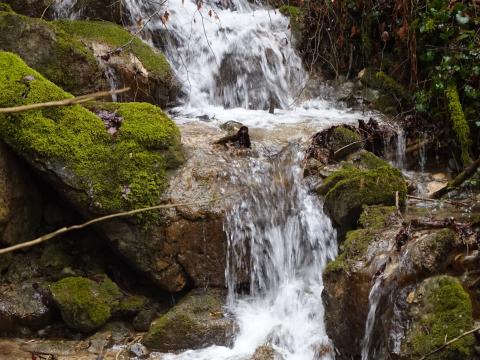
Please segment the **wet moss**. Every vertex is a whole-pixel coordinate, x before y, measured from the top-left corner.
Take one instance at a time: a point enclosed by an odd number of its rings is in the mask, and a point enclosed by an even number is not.
[[[450,84],[445,91],[445,95],[447,99],[448,107],[452,123],[452,127],[460,144],[461,152],[461,156],[464,166],[468,166],[472,160],[470,154],[471,139],[470,134],[470,129],[464,113],[462,109],[462,105],[460,101],[457,88],[455,84]]]
[[[10,5],[2,2],[0,2],[0,12],[13,12],[13,10]]]
[[[458,279],[450,276],[444,275],[427,279],[418,291],[421,295],[418,313],[419,318],[414,321],[412,330],[409,336],[415,356],[422,356],[440,347],[447,341],[452,339],[469,330],[473,327],[472,306],[468,293],[464,290]],[[444,360],[467,359],[471,358],[474,338],[471,334],[455,342],[442,351],[429,357],[435,360]]]
[[[104,276],[96,281],[81,277],[71,277],[65,278],[51,285],[50,288],[54,301],[59,308],[61,312],[63,320],[72,328],[85,332],[90,332],[104,325],[110,318],[112,314],[112,307],[116,306],[122,295],[117,286],[108,277]]]
[[[335,152],[350,144],[359,142],[361,139],[360,135],[354,131],[344,126],[339,126],[334,128],[332,133],[329,139],[328,146],[329,144],[329,149]],[[362,148],[362,144],[358,143],[357,147],[353,146],[353,150]]]
[[[376,206],[364,206],[361,214],[359,220],[360,229],[349,231],[344,242],[340,247],[340,253],[335,260],[330,262],[326,268],[324,274],[334,273],[343,271],[350,272],[351,265],[356,261],[360,260],[365,256],[370,244],[375,238],[376,234],[379,233],[389,225],[396,212],[396,207],[392,206],[374,205]]]
[[[293,36],[299,42],[301,41],[302,35],[302,12],[300,8],[295,6],[287,5],[282,5],[279,9],[280,13],[290,18],[290,24]]]
[[[73,35],[82,39],[104,43],[115,49],[126,44],[125,50],[134,54],[148,71],[166,80],[172,77],[172,72],[169,64],[163,54],[156,51],[121,27],[112,23],[101,21],[58,20],[54,22],[57,26],[69,34]]]
[[[161,195],[166,186],[166,168],[176,166],[182,159],[179,131],[173,123],[159,108],[145,104],[122,104],[127,130],[124,136],[115,137],[108,134],[102,121],[93,113],[79,106],[62,107],[45,109],[0,116],[0,136],[21,156],[31,161],[40,161],[54,169],[58,169],[72,187],[81,191],[74,200],[81,203],[83,207],[102,213],[108,213],[158,204]],[[4,107],[71,98],[72,96],[54,85],[24,64],[18,56],[0,51],[0,107]],[[140,124],[145,124],[159,132],[149,138]],[[149,110],[135,112],[140,109]]]

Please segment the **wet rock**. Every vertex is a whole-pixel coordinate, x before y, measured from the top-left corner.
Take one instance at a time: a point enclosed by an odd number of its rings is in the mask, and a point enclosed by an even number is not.
[[[412,264],[418,274],[429,275],[438,273],[448,265],[447,259],[454,249],[460,245],[460,241],[454,231],[450,229],[443,229],[436,232],[426,234],[420,237],[411,247],[409,251],[409,258],[407,261]]]
[[[237,133],[243,125],[242,123],[236,121],[230,120],[232,121],[228,121],[220,125],[220,129],[221,129],[229,133],[230,134]]]
[[[347,233],[345,242],[341,245],[339,256],[333,261],[328,264],[323,274],[325,290],[322,294],[325,306],[325,321],[327,334],[334,344],[340,359],[349,359],[361,353],[361,343],[364,333],[369,305],[368,297],[372,284],[372,279],[376,273],[388,260],[388,253],[395,245],[395,237],[400,227],[401,221],[397,216],[395,207],[377,206],[365,207],[359,220],[360,228]],[[348,333],[348,338],[344,335]]]
[[[258,347],[253,355],[250,359],[251,360],[273,360],[277,359],[275,350],[270,346],[268,345],[265,345]]]
[[[148,331],[152,322],[155,318],[158,312],[154,309],[144,309],[139,312],[135,317],[132,322],[133,326],[136,331],[144,332]]]
[[[81,277],[69,277],[50,285],[53,301],[59,309],[63,319],[69,327],[84,332],[90,332],[99,328],[103,325],[115,314],[121,314],[125,307],[129,307],[132,298],[124,296],[116,284],[104,275],[96,275],[94,280]]]
[[[181,350],[186,349],[196,349],[206,347],[212,345],[223,345],[227,346],[231,342],[234,329],[234,325],[233,320],[226,317],[223,311],[225,293],[221,290],[215,289],[202,290],[198,289],[191,292],[175,306],[169,311],[154,322],[143,340],[143,344],[151,349],[164,352]]]
[[[404,204],[407,191],[406,181],[400,171],[394,168],[384,161],[369,152],[361,152],[356,160],[355,158],[352,164],[346,164],[340,169],[334,172],[324,180],[322,184],[317,190],[319,194],[325,196],[325,208],[336,224],[343,228],[351,228],[357,221],[363,205],[375,205],[379,204],[388,205],[395,205],[398,198],[399,204]]]
[[[149,354],[149,352],[147,348],[141,344],[139,343],[135,343],[129,347],[129,351],[131,355],[132,356],[133,356],[140,359],[147,358]]]
[[[36,283],[29,281],[1,289],[0,294],[0,331],[18,332],[23,327],[33,330],[39,329],[48,324],[53,318],[53,312],[49,302],[49,294],[44,287]]]
[[[458,279],[447,275],[442,275],[425,279],[414,289],[412,300],[406,309],[406,321],[402,322],[406,325],[404,336],[401,340],[398,353],[393,352],[398,359],[405,359],[418,358],[440,347],[445,343],[445,339],[450,340],[473,328],[474,324],[472,316],[472,304],[469,296]],[[455,342],[440,352],[429,357],[434,360],[447,359],[473,359],[475,341],[473,335],[469,335]]]
[[[40,194],[32,179],[32,176],[21,160],[15,156],[9,148],[0,140],[0,242],[4,245],[12,245],[34,239],[39,226],[42,215],[41,199]]]

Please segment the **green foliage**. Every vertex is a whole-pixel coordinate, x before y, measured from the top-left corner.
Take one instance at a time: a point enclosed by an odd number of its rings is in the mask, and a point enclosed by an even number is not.
[[[102,121],[91,112],[79,106],[61,107],[0,116],[0,135],[17,153],[28,159],[40,159],[54,168],[62,168],[64,172],[73,174],[69,178],[73,188],[80,190],[78,201],[87,207],[106,214],[122,210],[156,205],[166,185],[166,169],[177,166],[183,159],[179,131],[171,120],[156,106],[145,104],[120,104],[118,109],[124,116],[125,133],[115,137],[108,134]],[[72,96],[54,85],[23,63],[16,55],[0,52],[0,107],[4,107],[71,98]],[[146,128],[157,132],[151,135],[145,135],[144,123]]]
[[[93,40],[104,43],[115,49],[121,46],[128,44],[125,49],[138,57],[143,66],[149,71],[163,78],[168,79],[172,76],[171,68],[163,54],[156,51],[121,27],[115,24],[107,22],[97,21],[58,20],[53,22],[59,27],[69,34],[88,40]]]
[[[425,280],[424,289],[420,289],[422,296],[419,313],[420,319],[414,323],[414,327],[410,337],[414,353],[419,356],[424,355],[442,346],[446,340],[451,340],[456,337],[469,330],[473,327],[472,306],[470,298],[468,294],[457,279],[450,276],[443,275]],[[474,342],[473,334],[457,341],[442,351],[428,357],[434,360],[445,360],[468,359],[472,358],[472,349]]]
[[[13,12],[13,11],[10,5],[2,2],[0,2],[0,12]]]

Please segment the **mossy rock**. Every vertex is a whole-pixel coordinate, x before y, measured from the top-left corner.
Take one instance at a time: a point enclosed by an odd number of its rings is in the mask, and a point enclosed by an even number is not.
[[[101,119],[91,112],[79,106],[61,107],[0,116],[0,136],[21,156],[42,172],[54,183],[62,182],[67,196],[81,211],[108,213],[158,204],[162,191],[167,187],[166,170],[177,165],[181,160],[180,132],[173,122],[158,108],[148,104],[121,104],[119,110],[124,116],[123,125],[126,130],[115,137],[108,134]],[[72,96],[48,81],[21,61],[19,57],[10,53],[0,52],[0,107],[4,107],[71,98]],[[147,136],[141,124],[145,124],[148,129],[154,129],[157,133]]]
[[[323,275],[329,277],[329,274],[345,271],[350,273],[350,268],[353,263],[364,258],[370,245],[383,230],[392,224],[392,220],[396,222],[396,206],[390,206],[376,205],[374,206],[364,206],[363,211],[359,219],[359,224],[361,228],[354,230],[348,232],[344,241],[340,247],[340,253],[335,260],[328,263]]]
[[[337,224],[345,228],[351,228],[359,218],[363,205],[395,205],[397,192],[400,205],[405,202],[407,190],[406,183],[400,171],[394,168],[387,163],[371,154],[364,155],[362,160],[356,165],[347,164],[327,177],[322,185],[318,190],[321,194],[325,196],[325,207],[328,213]]]
[[[224,316],[223,312],[224,300],[224,292],[217,289],[209,289],[205,290],[195,290],[190,293],[168,312],[152,323],[150,329],[144,338],[143,343],[148,347],[152,349],[164,352],[188,349],[196,349],[212,345],[228,345],[234,330],[232,321]]]
[[[71,277],[65,278],[51,285],[50,288],[54,302],[59,309],[63,319],[69,327],[84,332],[90,332],[99,328],[107,322],[111,318],[114,307],[119,305],[122,294],[116,284],[111,281],[108,277],[104,276],[99,279],[98,275],[96,281],[81,277]]]
[[[13,11],[10,5],[6,3],[0,2],[0,12],[13,12]]]
[[[50,23],[41,19],[31,18],[11,12],[0,10],[0,50],[13,52],[19,55],[31,67],[62,88],[75,94],[83,94],[109,88],[103,75],[103,71],[90,50],[72,36]]]
[[[178,86],[172,70],[167,60],[163,54],[116,24],[103,21],[56,20],[54,24],[65,32],[87,44],[96,51],[96,55],[104,58],[104,62],[112,69],[119,79],[116,81],[122,83],[117,85],[131,88],[130,92],[119,95],[120,100],[125,101],[133,99],[137,101],[144,101],[157,104],[163,107],[175,99],[178,92]],[[120,53],[114,51],[122,46]],[[103,45],[103,49],[98,44]],[[110,51],[110,55],[106,56]]]
[[[473,328],[474,324],[472,313],[472,304],[469,296],[462,286],[459,280],[450,276],[442,275],[429,278],[420,283],[414,293],[414,299],[409,310],[409,327],[406,334],[405,340],[402,345],[402,353],[411,358],[419,358],[442,346],[445,342],[452,339]],[[469,359],[473,358],[474,335],[469,335],[453,343],[440,352],[429,356],[429,359],[438,360],[446,360]]]

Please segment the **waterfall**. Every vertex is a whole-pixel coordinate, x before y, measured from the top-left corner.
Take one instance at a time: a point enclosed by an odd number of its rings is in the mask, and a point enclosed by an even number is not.
[[[176,355],[162,355],[167,359],[185,360],[190,359],[200,360],[245,359],[252,355],[257,347],[266,344],[272,346],[282,359],[289,360],[334,359],[333,346],[325,333],[323,317],[324,311],[321,294],[323,289],[322,273],[327,261],[336,257],[336,234],[329,219],[324,213],[319,199],[309,191],[309,187],[303,180],[301,164],[302,152],[292,147],[284,151],[273,160],[262,159],[236,160],[232,163],[232,181],[248,190],[230,211],[225,220],[225,227],[228,237],[228,266],[226,272],[229,291],[229,309],[235,315],[239,328],[233,347],[229,348],[217,346]],[[240,282],[236,275],[245,269],[249,269],[249,294],[240,296],[235,292]]]
[[[382,276],[378,276],[375,281],[374,285],[373,285],[369,294],[369,310],[365,327],[365,332],[364,337],[362,342],[362,346],[361,359],[364,360],[375,359],[375,353],[371,357],[372,337],[374,330],[376,318],[376,314],[378,306],[380,302],[382,293],[382,282],[383,278]]]
[[[405,133],[403,129],[399,129],[397,132],[396,156],[395,166],[400,169],[405,169],[406,165],[406,137]]]
[[[80,13],[74,11],[74,6],[76,5],[77,1],[78,0],[58,0],[54,2],[53,6],[54,14],[55,18],[62,18],[75,19],[80,17]]]

